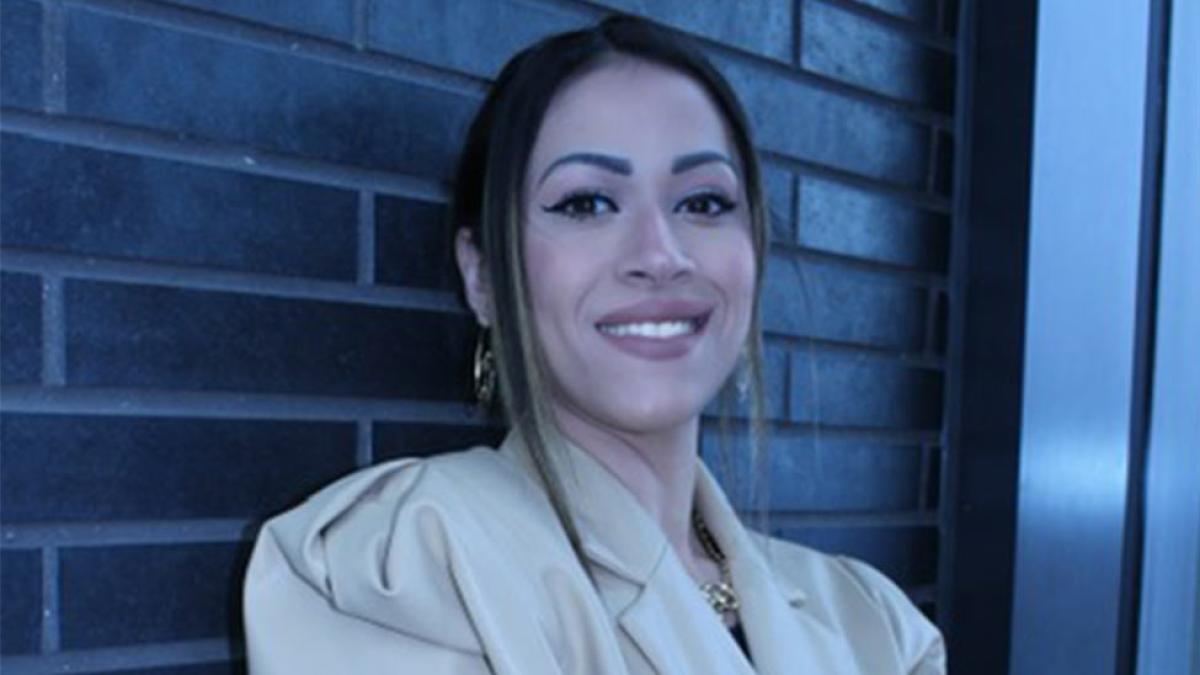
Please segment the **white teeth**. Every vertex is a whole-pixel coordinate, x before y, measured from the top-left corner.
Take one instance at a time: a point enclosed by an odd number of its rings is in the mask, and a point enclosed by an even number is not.
[[[607,334],[617,336],[633,336],[664,339],[671,338],[695,332],[697,327],[696,322],[689,320],[678,320],[674,321],[628,323],[626,324],[600,324],[598,329]]]

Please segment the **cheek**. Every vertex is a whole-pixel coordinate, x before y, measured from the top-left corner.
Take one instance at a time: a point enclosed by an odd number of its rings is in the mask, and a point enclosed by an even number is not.
[[[556,239],[531,233],[527,235],[524,247],[524,260],[534,315],[534,320],[540,334],[544,337],[544,331],[563,321],[569,321],[582,294],[589,261],[577,248]]]

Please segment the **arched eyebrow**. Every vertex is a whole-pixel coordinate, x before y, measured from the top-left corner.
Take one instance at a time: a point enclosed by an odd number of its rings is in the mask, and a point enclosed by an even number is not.
[[[559,158],[550,164],[539,179],[538,183],[539,187],[553,171],[564,164],[575,163],[589,164],[625,176],[632,175],[632,166],[630,160],[614,156],[597,153],[582,152],[569,154]]]
[[[714,151],[701,151],[680,156],[675,159],[672,164],[672,174],[679,174],[708,163],[715,162],[726,164],[733,171],[734,175],[740,177],[740,175],[733,161],[726,155],[722,153]]]
[[[544,171],[537,183],[539,187],[554,170],[565,164],[576,163],[589,164],[623,176],[628,176],[633,174],[632,164],[629,159],[606,154],[587,152],[579,152],[562,156],[551,163]],[[740,179],[740,174],[732,160],[725,154],[715,151],[701,151],[676,157],[672,163],[672,174],[679,174],[709,163],[716,162],[726,164]]]

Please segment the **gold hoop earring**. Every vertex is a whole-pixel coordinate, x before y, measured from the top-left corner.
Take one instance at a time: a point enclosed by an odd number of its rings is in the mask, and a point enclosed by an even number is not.
[[[497,376],[496,372],[494,355],[490,343],[488,329],[484,328],[479,334],[474,353],[473,370],[474,390],[477,401],[483,408],[490,408],[495,394]]]

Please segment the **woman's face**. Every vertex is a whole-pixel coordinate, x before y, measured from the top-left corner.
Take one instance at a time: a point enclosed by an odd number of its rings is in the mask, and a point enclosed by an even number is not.
[[[562,89],[550,105],[532,151],[523,198],[524,253],[537,335],[549,366],[554,404],[590,424],[630,434],[663,431],[695,419],[734,367],[748,331],[755,290],[755,258],[741,165],[719,111],[701,86],[680,72],[642,61],[622,57],[587,73]]]

